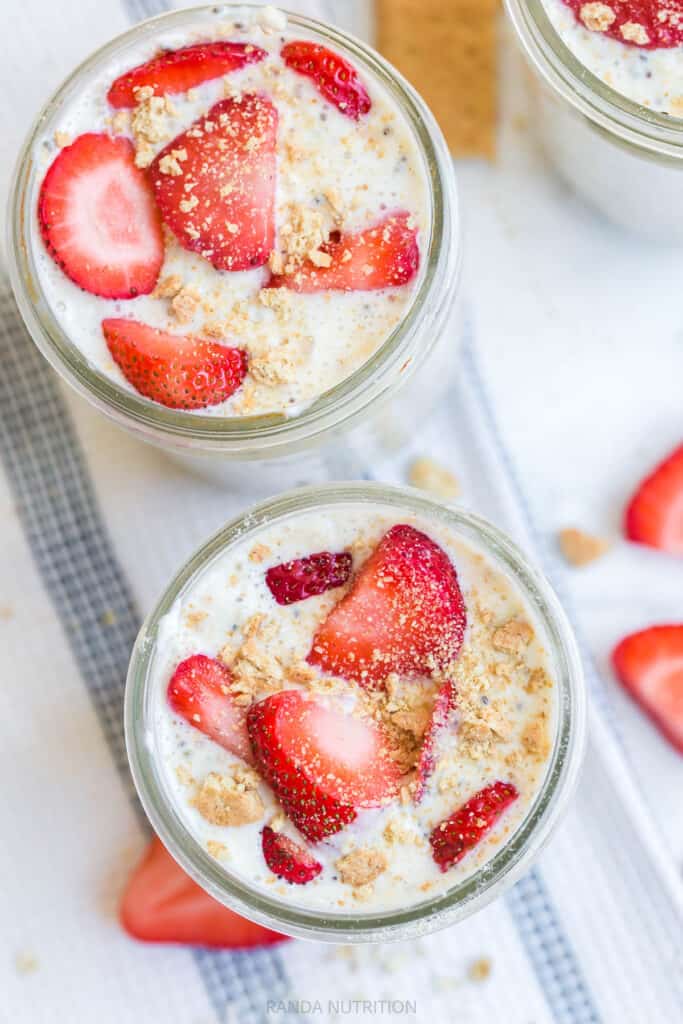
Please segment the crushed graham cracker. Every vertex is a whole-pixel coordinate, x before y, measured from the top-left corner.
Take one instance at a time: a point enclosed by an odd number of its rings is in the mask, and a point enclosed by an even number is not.
[[[563,528],[558,535],[558,540],[560,548],[564,557],[569,564],[579,567],[589,564],[602,556],[611,547],[607,540],[575,528]]]
[[[54,140],[56,145],[60,148],[70,145],[73,140],[71,134],[65,131],[57,130],[54,134]]]
[[[529,721],[525,726],[521,735],[521,741],[523,749],[527,755],[537,762],[544,762],[547,758],[551,749],[545,713],[541,712]]]
[[[260,384],[271,387],[275,387],[296,380],[299,375],[300,368],[310,356],[313,346],[313,337],[294,336],[285,339],[279,344],[260,354],[254,354],[249,360],[249,370],[254,380]]]
[[[184,287],[171,299],[170,308],[178,323],[183,324],[191,322],[194,318],[199,309],[201,302],[201,296],[197,290],[191,287]]]
[[[248,555],[249,560],[254,563],[260,564],[272,554],[271,549],[266,545],[262,543],[257,543],[250,551]]]
[[[160,280],[153,291],[152,296],[156,298],[172,298],[178,294],[183,287],[183,281],[179,274],[172,274],[165,277]]]
[[[579,14],[580,18],[583,23],[589,30],[599,32],[606,32],[616,19],[616,13],[611,7],[604,3],[600,2],[590,2],[582,5]]]
[[[493,634],[492,645],[495,650],[502,652],[520,656],[533,638],[533,630],[529,624],[522,620],[511,620],[496,629]]]
[[[209,839],[206,844],[207,850],[210,855],[218,860],[225,859],[229,853],[228,848],[225,844],[215,840]]]
[[[387,857],[379,850],[371,848],[357,848],[336,861],[335,865],[342,883],[354,887],[361,887],[371,883],[387,869]]]
[[[149,166],[155,155],[155,145],[169,137],[168,118],[176,114],[176,108],[167,96],[155,96],[152,86],[144,86],[136,89],[134,93],[137,104],[133,112],[130,125],[136,151],[135,164],[141,168]]]
[[[645,26],[639,23],[629,21],[620,26],[620,32],[624,40],[644,46],[650,42],[650,38]]]
[[[279,323],[287,323],[290,319],[292,314],[293,298],[291,290],[284,288],[262,288],[259,292],[258,297],[261,304],[274,312]]]
[[[243,642],[236,652],[231,645],[226,644],[218,655],[219,659],[230,668],[232,675],[230,690],[236,703],[240,705],[249,705],[256,696],[274,692],[282,688],[285,677],[284,666],[278,658],[271,654],[269,648],[277,633],[277,622],[261,613],[256,613],[242,626]]]
[[[481,957],[471,963],[468,969],[468,978],[472,981],[479,983],[487,980],[491,973],[492,969],[492,960],[488,957]]]
[[[264,812],[264,806],[257,789],[258,776],[251,770],[235,764],[230,772],[223,775],[213,772],[209,773],[203,781],[194,800],[194,805],[205,820],[219,826],[239,826],[260,820]]]

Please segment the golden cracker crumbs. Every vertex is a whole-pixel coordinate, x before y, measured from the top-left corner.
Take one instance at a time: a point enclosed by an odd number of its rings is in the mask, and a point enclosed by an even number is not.
[[[468,969],[468,976],[470,980],[478,983],[487,980],[492,971],[492,962],[490,958],[486,957],[481,957],[471,963]]]
[[[172,150],[161,159],[158,166],[161,173],[171,176],[180,176],[183,172],[181,165],[187,158],[187,152],[185,148],[179,148]],[[191,230],[188,226],[187,233],[191,235]],[[200,234],[195,231],[196,238]]]
[[[459,486],[456,477],[445,467],[430,457],[418,457],[411,463],[408,474],[409,484],[442,498],[453,498],[459,493]]]
[[[152,294],[156,298],[172,298],[180,292],[183,286],[182,278],[177,274],[172,274],[161,279],[156,286]]]
[[[533,694],[540,692],[544,689],[552,687],[553,684],[545,668],[539,667],[532,670],[524,688],[526,693]]]
[[[371,884],[367,884],[355,887],[352,891],[353,898],[358,902],[365,902],[371,898],[373,890]]]
[[[176,767],[175,772],[178,782],[184,786],[195,786],[195,780],[188,767],[183,764],[178,764]]]
[[[183,287],[172,299],[170,304],[172,312],[179,324],[185,324],[191,322],[196,314],[201,303],[201,296],[193,287]]]
[[[279,323],[287,323],[291,317],[293,302],[292,292],[286,288],[264,288],[259,291],[258,297],[261,304],[274,312]]]
[[[531,641],[534,635],[531,626],[523,620],[510,620],[495,630],[492,639],[492,645],[495,650],[520,656]]]
[[[72,140],[72,136],[68,132],[57,130],[54,134],[54,140],[56,145],[61,148],[65,147],[71,144]]]
[[[16,973],[23,975],[34,973],[39,969],[39,960],[33,953],[26,951],[20,951],[15,954],[14,963]]]
[[[355,887],[361,887],[369,884],[387,869],[387,858],[381,851],[371,848],[358,848],[337,860],[335,865],[342,883]]]
[[[383,836],[386,842],[392,845],[406,845],[410,844],[419,846],[423,845],[422,839],[414,830],[411,826],[409,818],[397,815],[388,821],[383,831]]]
[[[185,625],[189,628],[195,628],[203,622],[208,617],[208,612],[201,609],[189,609],[184,616]]]
[[[154,145],[169,137],[168,118],[176,113],[176,109],[167,96],[155,96],[151,86],[144,86],[133,91],[138,104],[133,112],[130,125],[136,151],[135,164],[141,168],[147,167],[155,156]]]
[[[288,666],[286,670],[287,681],[295,684],[304,685],[310,684],[319,679],[318,674],[316,670],[306,662],[302,661]]]
[[[605,32],[612,24],[616,18],[616,14],[613,9],[606,4],[601,2],[584,3],[580,9],[580,19],[590,31]]]
[[[207,336],[214,339],[220,339],[224,338],[227,332],[226,332],[224,324],[219,321],[206,321],[203,326],[202,333]]]
[[[281,832],[284,827],[286,823],[286,818],[283,812],[278,812],[269,823],[269,827],[276,832]]]
[[[258,777],[254,772],[239,765],[234,765],[230,772],[223,775],[213,772],[209,773],[203,781],[195,799],[194,804],[201,815],[212,824],[220,826],[239,826],[260,820],[264,812],[264,806],[256,787]]]
[[[284,668],[278,658],[271,654],[268,648],[277,633],[277,623],[258,612],[246,622],[242,629],[244,641],[235,653],[224,647],[220,653],[220,660],[227,664],[231,671],[233,678],[230,689],[237,704],[248,705],[258,693],[271,693],[281,689],[284,682]]]
[[[286,338],[278,345],[261,354],[256,354],[249,360],[249,371],[256,382],[265,386],[273,387],[296,380],[299,374],[299,369],[310,355],[313,343],[313,338],[298,336],[294,338]]]
[[[323,195],[330,207],[336,224],[342,224],[344,213],[344,202],[341,194],[336,188],[330,188],[323,191]]]
[[[115,115],[111,119],[111,125],[112,129],[115,134],[123,134],[127,133],[130,127],[130,114],[128,110],[118,110]]]
[[[629,21],[621,25],[620,30],[621,35],[626,41],[633,42],[639,45],[647,45],[650,40],[649,36],[645,27],[641,24]]]
[[[320,209],[308,207],[298,203],[289,203],[285,214],[284,221],[279,231],[281,245],[284,251],[280,273],[290,274],[295,272],[306,259],[312,260],[327,255],[319,252],[320,248],[328,241],[329,231],[325,224],[325,217]],[[330,265],[325,263],[317,265]]]
[[[548,734],[546,717],[544,713],[540,713],[526,724],[521,735],[521,741],[524,751],[534,760],[541,762],[546,760],[550,752],[551,746]]]
[[[225,859],[229,854],[228,848],[225,844],[215,840],[209,839],[206,844],[207,850],[210,855],[218,860]]]
[[[252,548],[248,555],[250,561],[258,564],[262,562],[271,555],[271,550],[266,544],[259,543]]]
[[[558,540],[560,548],[565,559],[569,564],[579,567],[589,564],[599,558],[609,549],[610,545],[608,541],[575,528],[565,528],[558,532]]]
[[[369,690],[363,692],[356,706],[359,713],[382,724],[387,737],[389,753],[404,774],[413,769],[419,759],[423,737],[430,719],[435,695],[435,687],[427,685],[419,688],[401,685],[399,677],[391,673],[385,684],[385,690]]]

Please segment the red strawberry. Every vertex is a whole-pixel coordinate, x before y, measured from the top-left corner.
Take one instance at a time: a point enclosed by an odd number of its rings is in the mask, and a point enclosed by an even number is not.
[[[270,944],[282,941],[287,937],[241,917],[216,901],[189,877],[170,855],[158,838],[154,836],[143,859],[132,875],[124,892],[120,907],[120,923],[132,937],[146,942],[177,943],[218,948],[239,949]]]
[[[578,20],[587,28],[603,33],[624,43],[646,49],[675,47],[683,43],[683,0],[625,0],[599,5],[602,10],[597,18],[594,9],[597,5],[588,3],[584,0],[563,0],[573,10]]]
[[[625,535],[630,539],[678,555],[683,555],[683,444],[682,444],[643,481],[626,509],[624,524]]]
[[[436,696],[429,724],[425,734],[417,768],[417,782],[414,800],[419,803],[425,795],[427,783],[433,772],[436,762],[436,745],[439,735],[447,725],[451,710],[455,707],[457,695],[453,681],[446,679]]]
[[[329,552],[321,552],[272,567],[266,571],[266,584],[279,605],[288,605],[343,585],[348,580],[352,566],[352,555],[348,552],[333,554]]]
[[[339,831],[357,817],[357,809],[380,805],[396,794],[400,771],[390,756],[383,731],[373,722],[334,711],[313,700],[308,700],[298,691],[289,690],[277,693],[251,706],[248,712],[247,724],[258,769],[273,789],[288,816],[309,841],[316,842]]]
[[[320,45],[308,40],[287,42],[281,51],[281,56],[285,63],[295,71],[312,79],[321,94],[345,115],[356,120],[371,109],[371,100],[356,71],[350,63],[338,54]]]
[[[292,274],[273,276],[268,284],[273,287],[286,287],[294,291],[306,293],[328,290],[355,291],[371,291],[406,285],[415,275],[419,266],[419,252],[416,229],[409,224],[410,215],[403,210],[389,215],[376,225],[360,233],[343,235],[323,245],[320,249],[331,257],[330,267],[319,267],[308,261]]]
[[[155,286],[164,257],[164,249],[161,226],[153,195],[144,172],[135,166],[133,144],[125,138],[113,138],[105,134],[86,133],[60,151],[48,170],[41,187],[38,204],[38,215],[41,233],[50,255],[72,281],[88,292],[107,298],[128,299],[151,292]]]
[[[430,836],[433,859],[444,872],[457,863],[473,848],[479,843],[495,824],[502,814],[518,797],[518,792],[514,784],[497,781],[478,792],[448,818],[435,827]]]
[[[202,255],[218,270],[239,271],[264,265],[273,248],[275,235],[274,211],[275,204],[277,110],[267,98],[246,93],[241,99],[226,99],[219,102],[162,150],[149,167],[150,178],[163,219],[184,248]]]
[[[141,87],[152,87],[155,95],[174,94],[184,92],[207,81],[241,68],[248,64],[261,61],[266,55],[265,51],[252,45],[238,42],[221,41],[195,44],[176,50],[167,51],[155,58],[128,71],[115,80],[108,92],[108,101],[115,108],[133,107],[138,103],[134,92]]]
[[[191,336],[173,335],[134,320],[122,318],[113,318],[102,321],[102,328],[110,353],[131,385],[144,396],[170,408],[197,409],[221,403],[231,396],[241,384],[248,369],[247,355],[242,349],[228,347]]]
[[[641,706],[671,743],[683,754],[683,624],[655,626],[627,636],[615,648],[612,658],[616,674],[626,690]]]
[[[275,832],[272,828],[265,826],[262,832],[262,847],[265,860],[268,866],[273,873],[289,882],[301,885],[306,884],[322,872],[322,866],[304,847],[285,835]]]
[[[221,662],[201,654],[188,657],[178,665],[169,683],[167,694],[169,703],[173,710],[223,748],[252,764],[253,757],[246,725],[246,709],[233,701],[230,689],[233,674]]]
[[[424,533],[408,525],[396,525],[389,530],[358,574],[350,591],[331,612],[316,632],[308,661],[327,672],[368,685],[380,683],[391,673],[423,675],[445,668],[458,657],[466,625],[466,612],[455,569],[446,553]]]

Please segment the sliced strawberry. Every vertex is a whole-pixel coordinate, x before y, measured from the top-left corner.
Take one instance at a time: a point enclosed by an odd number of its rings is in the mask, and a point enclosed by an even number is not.
[[[172,709],[192,725],[225,749],[248,762],[253,764],[253,757],[246,724],[246,709],[234,702],[230,688],[232,675],[229,669],[220,662],[202,654],[197,654],[186,659],[177,666],[169,683],[167,694]]]
[[[309,841],[316,842],[339,831],[356,818],[358,809],[382,804],[395,795],[400,777],[399,770],[389,754],[385,736],[381,728],[373,722],[334,711],[313,700],[308,700],[297,690],[277,693],[251,706],[248,713],[248,728],[258,769],[273,789],[288,816]]]
[[[124,892],[120,907],[120,922],[131,937],[147,942],[178,943],[217,948],[238,949],[271,944],[285,940],[287,937],[241,917],[212,898],[186,874],[171,856],[158,838],[154,836],[142,860],[133,873]]]
[[[261,61],[267,54],[264,50],[247,43],[219,41],[218,42],[200,43],[163,53],[159,56],[130,70],[116,79],[110,88],[107,97],[110,104],[116,108],[134,107],[137,103],[136,90],[143,87],[151,87],[156,95],[175,94],[184,92],[207,81],[221,76],[250,64]]]
[[[357,121],[362,114],[368,113],[372,106],[370,98],[355,69],[349,62],[338,54],[307,39],[286,43],[281,51],[281,57],[288,66],[297,72],[313,80],[319,92],[345,115]]]
[[[241,99],[226,99],[219,102],[160,152],[150,166],[150,178],[163,219],[183,247],[204,257],[218,270],[239,271],[264,265],[273,249],[275,234],[276,139],[278,116],[274,105],[265,97],[246,93]]]
[[[348,552],[335,553],[321,552],[272,567],[266,571],[266,583],[277,603],[283,605],[294,603],[343,585],[348,580],[352,566],[352,555]]]
[[[655,626],[627,636],[615,648],[612,658],[616,674],[626,690],[641,706],[671,743],[683,754],[683,624]]]
[[[416,803],[420,802],[425,794],[428,781],[434,770],[436,762],[436,745],[449,720],[451,710],[455,707],[457,696],[455,686],[451,680],[447,679],[443,684],[437,694],[433,707],[428,727],[424,737],[417,768],[417,779],[414,799]]]
[[[297,292],[308,293],[326,290],[357,291],[371,291],[402,286],[408,283],[417,273],[420,259],[416,228],[410,226],[410,215],[403,210],[389,215],[377,224],[360,233],[343,235],[324,244],[320,249],[332,258],[329,267],[319,267],[308,261],[293,273],[273,276],[268,284],[272,287],[285,287]]]
[[[170,334],[133,320],[122,318],[113,318],[102,321],[102,328],[107,345],[113,358],[130,384],[144,396],[170,408],[197,409],[221,403],[231,396],[241,384],[247,372],[248,362],[246,353],[242,349],[228,347],[195,337]]]
[[[682,444],[643,481],[626,509],[624,523],[625,534],[630,539],[678,555],[683,555],[683,444]]]
[[[435,827],[430,836],[433,859],[444,872],[457,863],[472,849],[477,845],[492,828],[506,809],[516,800],[519,794],[514,784],[497,781],[478,792],[448,818]]]
[[[466,612],[455,569],[446,553],[423,532],[402,523],[391,528],[359,572],[350,591],[331,612],[316,633],[307,661],[333,674],[368,685],[380,683],[391,673],[423,675],[445,668],[457,658],[462,644],[466,623]]]
[[[107,298],[128,299],[151,292],[155,286],[164,257],[164,249],[161,226],[153,195],[144,172],[135,166],[133,144],[125,138],[113,138],[105,134],[86,133],[80,136],[70,145],[61,150],[50,166],[41,187],[38,203],[38,215],[41,234],[50,255],[72,281],[88,292]]]
[[[643,49],[670,48],[683,44],[683,0],[609,0],[605,3],[588,3],[584,0],[563,0],[574,12],[578,21],[587,28],[607,35],[624,43]]]
[[[266,825],[262,832],[262,848],[265,862],[273,873],[291,883],[301,885],[306,884],[322,872],[322,866],[304,847],[285,835],[277,832]]]

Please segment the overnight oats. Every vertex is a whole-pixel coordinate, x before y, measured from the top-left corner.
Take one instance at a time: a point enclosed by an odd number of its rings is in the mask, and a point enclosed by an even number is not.
[[[140,26],[94,56],[64,87],[42,115],[20,167],[21,201],[30,256],[31,310],[26,310],[26,280],[15,289],[29,324],[43,310],[37,342],[46,341],[48,357],[105,410],[152,440],[178,447],[217,450],[236,458],[279,454],[284,442],[274,434],[325,413],[321,401],[332,395],[353,399],[292,438],[292,444],[312,443],[313,435],[363,409],[404,379],[431,353],[435,340],[422,327],[442,327],[454,295],[459,255],[457,246],[452,174],[442,139],[423,103],[375,53],[335,31],[278,10],[230,5],[171,14]],[[369,378],[365,390],[350,385],[364,374]],[[429,294],[424,326],[416,321]]]
[[[446,923],[451,895],[469,884],[471,897],[496,881],[496,861],[516,842],[547,790],[567,770],[566,682],[544,614],[469,518],[399,490],[353,485],[316,492],[293,492],[274,503],[285,512],[249,514],[230,539],[193,572],[156,621],[152,658],[147,638],[139,642],[149,660],[141,690],[134,656],[128,691],[127,729],[132,765],[145,807],[175,856],[219,899],[285,929],[344,928],[350,918],[365,920],[361,933],[405,910]],[[139,742],[152,765],[141,768]],[[213,888],[200,865],[203,860],[213,874]]]
[[[546,83],[539,96],[542,108],[540,126],[547,150],[562,174],[582,193],[616,221],[649,235],[677,240],[683,237],[683,205],[680,200],[680,177],[683,154],[683,3],[679,0],[607,0],[593,3],[580,0],[506,0],[508,11],[528,55]]]

